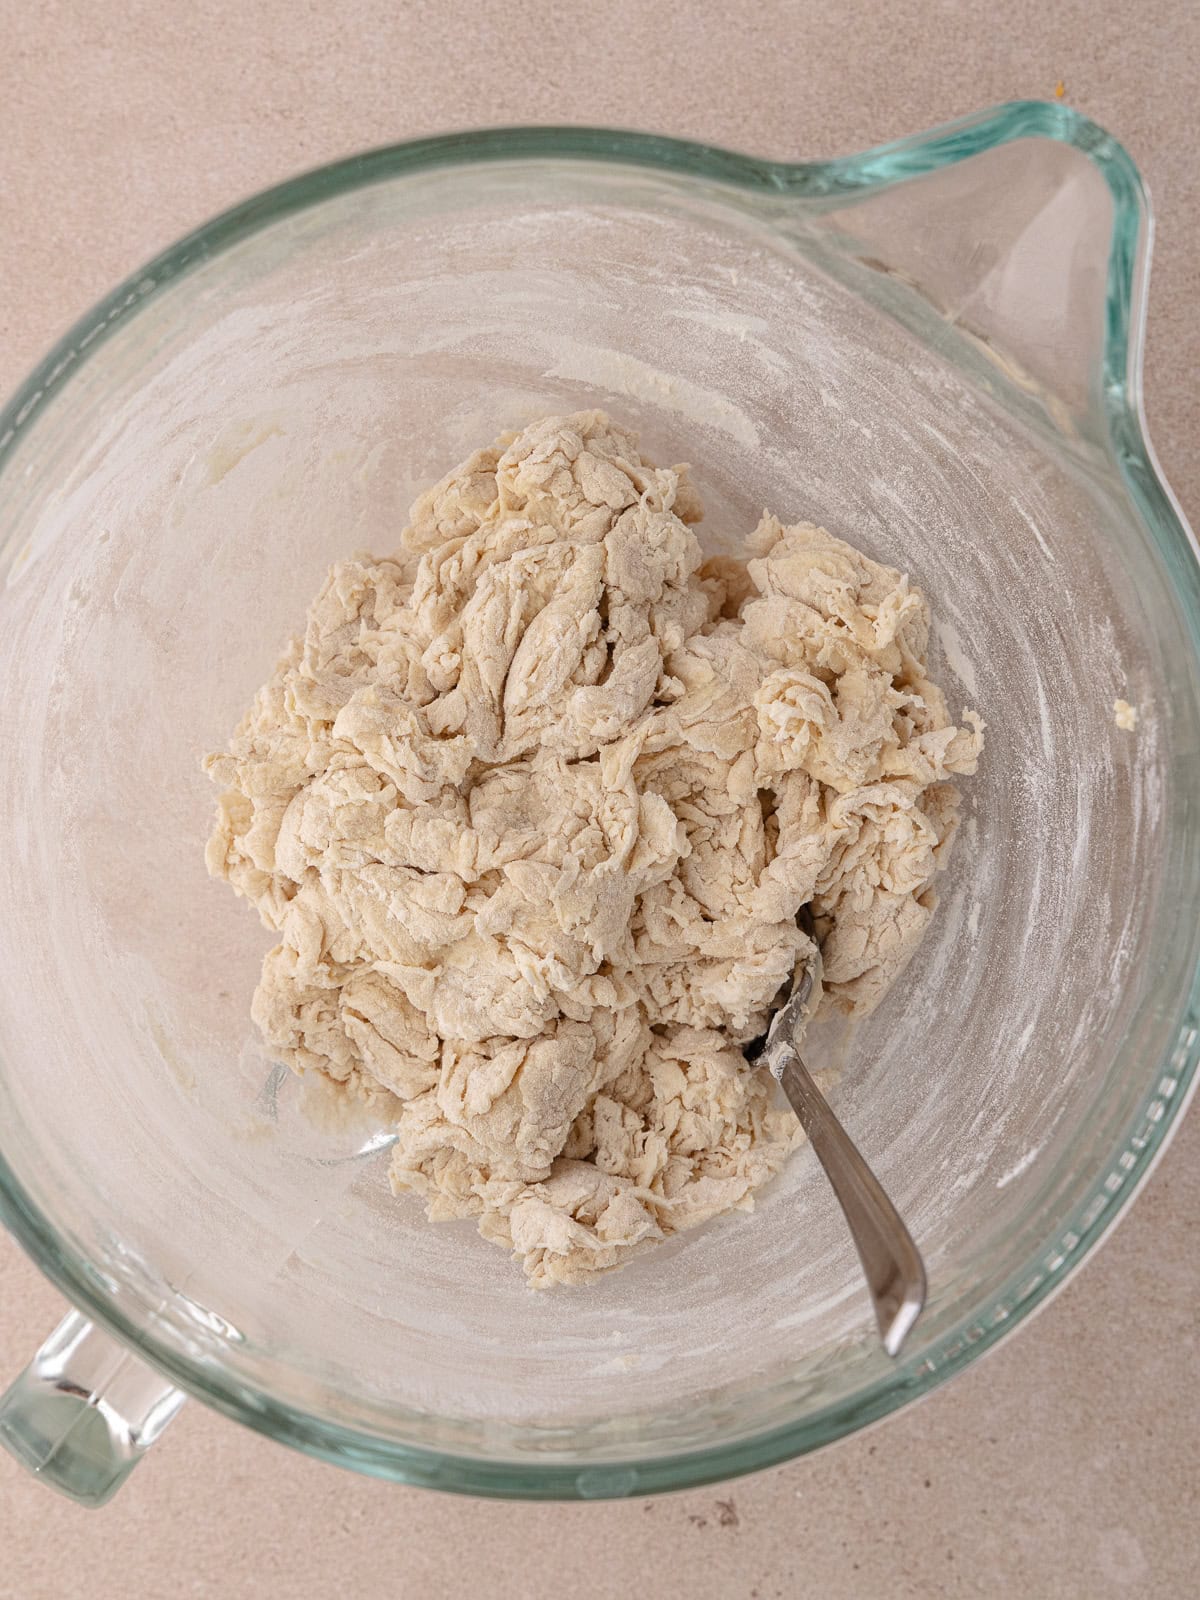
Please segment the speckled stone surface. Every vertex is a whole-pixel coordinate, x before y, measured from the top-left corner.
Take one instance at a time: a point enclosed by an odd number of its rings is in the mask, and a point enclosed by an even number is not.
[[[778,155],[839,153],[1013,97],[1049,97],[1062,78],[1068,98],[1126,142],[1153,188],[1159,214],[1146,380],[1150,425],[1165,469],[1193,518],[1200,514],[1197,308],[1200,303],[1200,15],[1190,0],[1150,0],[1134,14],[1109,0],[847,3],[827,8],[809,0],[683,6],[346,0],[324,6],[301,0],[191,0],[186,7],[155,0],[0,0],[0,388],[9,389],[62,327],[146,256],[230,201],[301,168],[377,143],[466,124],[572,120],[648,127]],[[191,1404],[107,1511],[91,1515],[57,1499],[0,1457],[1,1600],[165,1600],[169,1597],[540,1600],[543,1596],[855,1600],[1020,1595],[1036,1600],[1193,1597],[1200,1587],[1200,1386],[1198,1382],[1200,1116],[1191,1116],[1118,1234],[1031,1326],[919,1407],[820,1456],[717,1489],[651,1501],[591,1506],[513,1505],[460,1500],[368,1482],[301,1458]],[[63,1306],[17,1249],[0,1239],[0,1374],[14,1374]]]

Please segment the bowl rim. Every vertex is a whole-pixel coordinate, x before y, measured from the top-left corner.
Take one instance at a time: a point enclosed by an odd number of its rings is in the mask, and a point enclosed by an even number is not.
[[[499,161],[574,160],[655,169],[754,193],[810,200],[849,199],[938,171],[1018,139],[1045,139],[1085,153],[1106,179],[1113,205],[1102,365],[1103,403],[1109,446],[1135,510],[1149,528],[1182,608],[1193,652],[1200,659],[1200,552],[1149,443],[1143,411],[1141,379],[1152,219],[1146,187],[1126,150],[1100,127],[1062,102],[1015,101],[855,154],[813,163],[764,160],[715,146],[646,133],[590,127],[506,127],[439,135],[378,148],[305,172],[227,209],[153,258],[92,308],[50,350],[0,411],[0,472],[29,426],[110,335],[177,279],[281,219],[362,187],[437,169]],[[0,1221],[69,1300],[177,1385],[236,1421],[321,1459],[390,1480],[477,1495],[541,1499],[610,1498],[698,1486],[780,1463],[856,1431],[930,1391],[994,1345],[1055,1293],[1126,1209],[1163,1152],[1198,1081],[1200,1054],[1200,973],[1198,966],[1182,995],[1167,1057],[1149,1070],[1137,1112],[1093,1188],[992,1299],[985,1314],[961,1319],[921,1359],[899,1360],[868,1385],[797,1422],[694,1450],[580,1466],[553,1460],[475,1458],[397,1441],[330,1421],[223,1374],[135,1321],[57,1231],[0,1155]]]

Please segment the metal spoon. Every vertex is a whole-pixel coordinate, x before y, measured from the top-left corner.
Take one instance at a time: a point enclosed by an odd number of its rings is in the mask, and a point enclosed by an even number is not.
[[[924,1265],[913,1239],[885,1191],[838,1120],[799,1055],[797,1045],[819,994],[820,954],[816,949],[812,958],[798,968],[789,996],[772,1018],[766,1037],[745,1047],[749,1064],[766,1067],[781,1085],[827,1175],[844,1214],[862,1264],[884,1349],[895,1358],[923,1308],[927,1289]]]

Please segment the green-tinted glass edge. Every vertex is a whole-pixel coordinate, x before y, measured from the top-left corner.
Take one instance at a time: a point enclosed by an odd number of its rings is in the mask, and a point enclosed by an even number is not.
[[[443,135],[374,150],[302,175],[244,201],[180,240],[115,289],[57,342],[0,412],[0,471],[22,432],[95,348],[128,317],[180,276],[261,229],[332,196],[409,173],[484,161],[570,158],[662,169],[748,190],[811,200],[846,198],[925,175],[1016,139],[1041,137],[1078,148],[1103,172],[1113,200],[1103,377],[1111,446],[1132,501],[1149,528],[1175,586],[1193,651],[1200,660],[1200,572],[1196,544],[1152,453],[1142,414],[1141,363],[1151,219],[1145,188],[1127,151],[1094,123],[1062,103],[1016,102],[852,156],[811,163],[770,162],[709,146],[642,133],[577,127],[509,128]],[[1152,1170],[1196,1085],[1200,1040],[1200,973],[1198,968],[1182,1004],[1172,1049],[1155,1071],[1114,1161],[1064,1225],[1006,1285],[981,1318],[963,1319],[929,1355],[899,1362],[879,1381],[801,1422],[708,1449],[635,1461],[574,1465],[480,1460],[404,1445],[327,1423],[250,1388],[223,1380],[134,1325],[70,1252],[1,1159],[0,1218],[50,1279],[76,1304],[184,1388],[235,1420],[322,1459],[387,1479],[477,1495],[547,1499],[616,1497],[697,1486],[778,1464],[880,1419],[945,1381],[1048,1299],[1115,1221]]]

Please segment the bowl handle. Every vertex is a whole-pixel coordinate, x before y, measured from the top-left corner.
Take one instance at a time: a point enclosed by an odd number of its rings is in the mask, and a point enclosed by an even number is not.
[[[0,1443],[28,1470],[85,1507],[99,1508],[113,1495],[181,1407],[186,1396],[119,1342],[74,1310],[63,1319],[19,1377],[0,1398]]]

